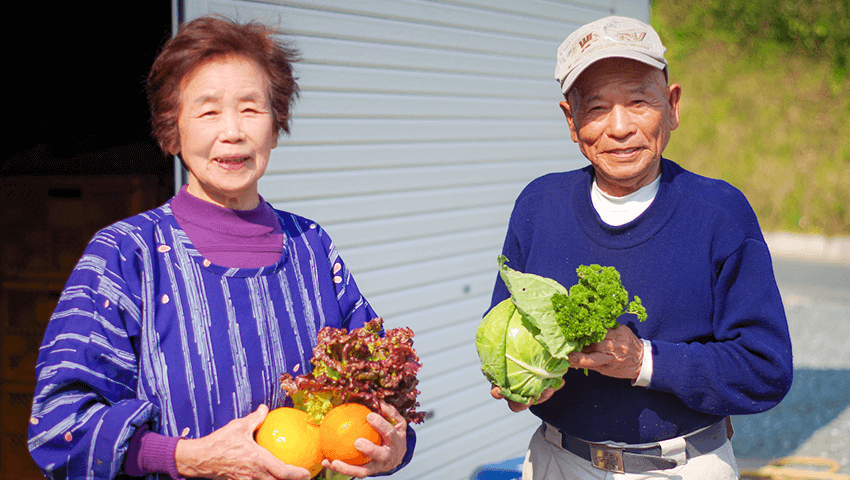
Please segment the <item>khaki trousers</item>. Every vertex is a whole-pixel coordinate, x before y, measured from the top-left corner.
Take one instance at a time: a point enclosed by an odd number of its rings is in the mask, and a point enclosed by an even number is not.
[[[728,440],[720,447],[713,451],[688,460],[685,465],[669,469],[652,471],[636,474],[607,472],[592,466],[590,462],[546,440],[541,427],[533,434],[523,467],[523,480],[637,480],[658,479],[681,480],[738,480],[739,474],[731,444]]]

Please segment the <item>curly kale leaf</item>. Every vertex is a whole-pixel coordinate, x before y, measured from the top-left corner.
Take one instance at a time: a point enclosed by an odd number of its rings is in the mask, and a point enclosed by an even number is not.
[[[619,272],[613,267],[604,267],[594,264],[589,266],[583,265],[576,270],[580,281],[571,287],[568,295],[554,294],[551,299],[555,312],[555,317],[566,340],[585,346],[603,340],[608,330],[618,326],[617,318],[624,313],[634,313],[642,322],[647,318],[646,312],[637,296],[633,302],[628,302],[628,294],[622,284]]]

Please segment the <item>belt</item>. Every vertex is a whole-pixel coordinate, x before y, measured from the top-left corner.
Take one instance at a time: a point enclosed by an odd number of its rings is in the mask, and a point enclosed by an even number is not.
[[[653,470],[663,470],[683,465],[691,458],[710,452],[720,447],[730,438],[727,421],[723,420],[713,425],[696,431],[684,436],[655,443],[633,445],[589,442],[563,433],[555,427],[544,422],[543,427],[546,440],[590,462],[594,467],[611,472],[624,473],[642,473]]]

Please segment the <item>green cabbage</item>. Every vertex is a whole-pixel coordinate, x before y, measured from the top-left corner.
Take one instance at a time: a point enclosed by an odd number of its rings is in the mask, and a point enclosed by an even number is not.
[[[500,387],[503,395],[510,400],[526,404],[533,399],[537,399],[546,388],[559,386],[562,378],[570,366],[569,361],[553,357],[534,337],[533,332],[538,330],[522,316],[510,299],[506,299],[490,310],[481,322],[476,333],[476,343],[484,375],[491,383]]]

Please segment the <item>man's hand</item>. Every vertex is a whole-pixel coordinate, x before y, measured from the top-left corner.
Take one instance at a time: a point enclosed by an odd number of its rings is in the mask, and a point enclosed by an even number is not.
[[[392,419],[394,423],[390,423],[382,416],[373,412],[367,415],[367,421],[378,431],[382,438],[384,444],[379,446],[364,438],[357,439],[354,445],[358,450],[373,460],[361,466],[353,466],[338,460],[331,462],[326,459],[321,462],[323,466],[342,474],[358,478],[362,478],[377,473],[389,472],[399,465],[403,459],[407,449],[407,424],[396,408],[381,401],[381,406],[383,415]]]
[[[579,352],[570,353],[568,357],[572,367],[593,370],[610,377],[636,380],[640,372],[644,353],[643,343],[628,327],[622,325],[608,331],[605,338],[600,342],[588,345]]]
[[[564,386],[564,381],[561,379],[561,385],[556,388],[550,387],[544,390],[537,400],[533,400],[526,404],[513,401],[506,398],[502,395],[500,387],[492,384],[490,394],[496,399],[505,399],[513,412],[519,412],[525,410],[533,405],[541,403],[547,400],[558,390]]]
[[[286,464],[255,442],[253,436],[255,431],[267,416],[269,408],[262,404],[256,411],[242,418],[233,420],[223,427],[204,437],[197,439],[182,439],[178,441],[175,456],[178,472],[185,477],[200,477],[212,479],[310,480],[310,474],[307,469]]]

